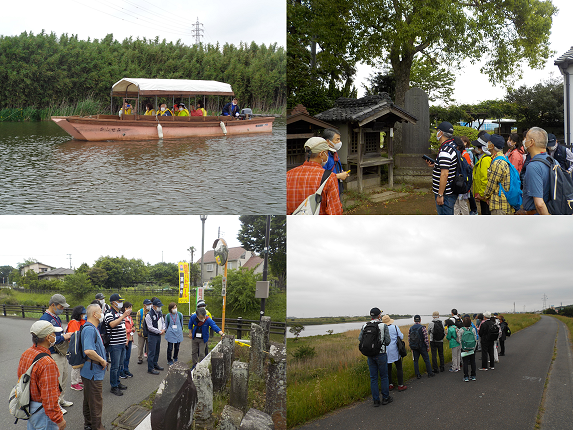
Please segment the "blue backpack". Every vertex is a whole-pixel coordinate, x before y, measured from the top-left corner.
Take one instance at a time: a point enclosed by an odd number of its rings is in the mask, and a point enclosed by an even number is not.
[[[495,159],[501,159],[508,163],[510,171],[510,186],[508,190],[504,190],[500,182],[499,191],[499,197],[503,191],[508,203],[516,210],[520,208],[522,203],[522,195],[520,175],[516,168],[513,165],[505,156],[499,156]]]

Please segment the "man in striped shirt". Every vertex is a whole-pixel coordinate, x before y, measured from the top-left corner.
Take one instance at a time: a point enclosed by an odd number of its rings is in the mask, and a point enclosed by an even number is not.
[[[454,205],[459,195],[453,193],[452,184],[456,173],[457,157],[453,140],[453,127],[451,123],[447,122],[441,122],[437,128],[436,138],[441,146],[439,150],[437,159],[435,164],[427,161],[428,166],[433,167],[432,178],[432,189],[435,195],[436,206],[438,215],[454,215]]]
[[[124,299],[119,294],[115,293],[110,296],[110,300],[111,308],[104,314],[104,319],[110,339],[108,350],[111,359],[110,378],[111,392],[118,396],[123,395],[122,391],[128,388],[124,385],[119,381],[119,367],[124,361],[125,357],[126,333],[126,329],[124,320],[130,313],[130,309],[126,309],[122,314],[123,303]]]
[[[59,375],[58,366],[51,356],[49,348],[56,343],[56,333],[61,333],[63,328],[53,326],[49,321],[39,320],[34,323],[30,330],[34,345],[26,350],[22,355],[19,362],[17,373],[19,379],[26,372],[36,357],[41,353],[48,354],[36,362],[31,373],[30,384],[30,410],[32,414],[29,420],[28,428],[41,428],[51,430],[62,430],[66,428],[66,422],[63,417],[63,413],[59,405],[60,390],[58,380]]]

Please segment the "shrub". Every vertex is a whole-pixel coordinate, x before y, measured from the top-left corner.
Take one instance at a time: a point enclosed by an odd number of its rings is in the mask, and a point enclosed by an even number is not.
[[[292,354],[292,356],[297,360],[303,360],[307,359],[312,358],[316,355],[316,351],[314,347],[306,346],[299,346]]]

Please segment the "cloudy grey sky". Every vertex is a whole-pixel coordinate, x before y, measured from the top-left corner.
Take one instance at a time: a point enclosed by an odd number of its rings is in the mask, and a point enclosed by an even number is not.
[[[169,262],[190,261],[190,253],[186,250],[193,245],[197,251],[193,254],[196,262],[201,254],[202,223],[199,215],[181,216],[126,216],[82,216],[78,215],[62,216],[19,216],[3,215],[0,219],[0,238],[2,245],[0,251],[0,265],[10,265],[14,267],[28,258],[34,258],[43,263],[52,266],[69,268],[68,253],[72,256],[72,267],[78,267],[84,262],[91,266],[101,256],[124,256],[128,258],[142,259],[146,263],[155,264],[162,261]],[[205,223],[205,252],[209,251],[221,227],[221,235],[227,242],[229,247],[241,246],[236,237],[240,227],[239,216],[215,216],[209,215]]]
[[[287,262],[288,284],[287,315],[297,317],[366,315],[374,305],[385,313],[404,314],[430,314],[437,309],[443,316],[456,307],[460,312],[509,311],[514,309],[532,311],[542,308],[542,296],[547,294],[547,305],[573,304],[571,245],[573,241],[573,223],[569,217],[470,217],[353,216],[327,217],[301,217],[289,216],[287,220]]]
[[[515,80],[510,83],[516,88],[522,85],[532,86],[549,78],[552,73],[554,77],[562,78],[558,68],[553,64],[555,60],[569,50],[573,45],[573,40],[570,36],[571,19],[573,15],[573,2],[569,0],[552,0],[552,4],[560,10],[553,20],[550,42],[551,48],[557,53],[549,59],[542,69],[531,69],[527,63],[523,63],[523,79]],[[504,98],[507,92],[504,85],[493,86],[489,81],[487,76],[480,73],[483,63],[472,64],[468,61],[464,61],[460,70],[456,72],[456,79],[453,97],[458,103],[477,103],[484,100]],[[360,65],[355,82],[359,95],[363,95],[362,83],[366,83],[369,76],[373,73],[373,69],[365,65]]]
[[[157,36],[175,42],[179,39],[186,45],[192,45],[195,40],[192,33],[193,25],[198,20],[203,24],[204,36],[201,42],[213,44],[231,43],[236,45],[240,42],[266,44],[276,43],[280,46],[286,47],[286,1],[277,1],[251,0],[246,3],[210,1],[179,1],[159,2],[151,0],[77,0],[66,2],[54,2],[42,0],[29,0],[24,3],[14,2],[3,2],[0,18],[0,34],[7,36],[18,35],[25,31],[37,34],[44,29],[47,33],[54,32],[59,36],[63,33],[76,34],[82,39],[101,39],[112,32],[115,39],[122,41],[128,37],[153,39]]]

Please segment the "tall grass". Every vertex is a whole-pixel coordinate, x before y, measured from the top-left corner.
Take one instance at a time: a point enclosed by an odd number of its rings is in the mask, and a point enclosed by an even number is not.
[[[49,120],[51,116],[85,116],[109,113],[109,104],[95,100],[91,95],[85,99],[74,103],[64,101],[59,104],[53,104],[45,108],[28,107],[22,108],[2,108],[0,111],[0,122],[7,122],[36,121]]]
[[[573,318],[569,317],[554,315],[549,315],[565,323],[568,328],[569,332],[569,340],[573,339]]]
[[[359,329],[338,334],[304,337],[298,339],[287,339],[287,350],[289,354],[287,361],[288,372],[287,387],[287,423],[289,428],[299,425],[334,410],[370,396],[370,380],[367,360],[358,349]],[[540,315],[526,314],[504,315],[513,333],[540,320]],[[412,354],[407,342],[407,336],[410,326],[397,327],[404,335],[408,354],[403,360],[404,380],[415,377]],[[301,346],[315,347],[316,355],[305,360],[297,360],[291,355]],[[451,352],[448,341],[444,341],[444,357],[447,362],[451,361]],[[421,357],[419,363],[420,372],[424,373],[426,369]],[[393,367],[392,381],[397,382],[396,371]]]

